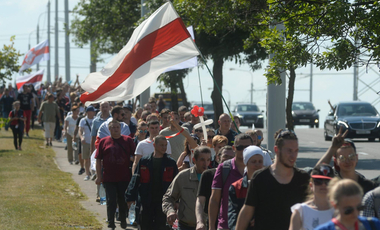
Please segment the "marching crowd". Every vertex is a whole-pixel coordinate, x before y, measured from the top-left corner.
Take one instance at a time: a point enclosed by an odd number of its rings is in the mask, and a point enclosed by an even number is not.
[[[377,181],[367,179],[355,170],[359,159],[354,142],[345,138],[346,134],[341,131],[333,138],[331,146],[314,167],[303,170],[296,167],[299,145],[297,136],[293,131],[285,129],[279,130],[274,134],[275,146],[272,152],[262,147],[263,135],[262,130],[252,130],[238,134],[239,118],[234,116],[235,124],[228,114],[222,114],[218,120],[219,129],[208,128],[205,137],[201,127],[194,126],[200,122],[199,117],[189,111],[188,107],[182,106],[176,111],[167,110],[162,99],[151,98],[143,107],[136,107],[136,103],[112,102],[103,102],[86,107],[78,100],[81,93],[80,87],[71,87],[58,79],[53,83],[37,91],[31,86],[23,85],[23,92],[17,94],[10,84],[1,97],[3,117],[10,118],[9,126],[13,131],[15,148],[21,150],[23,136],[28,137],[30,127],[34,127],[35,118],[42,124],[47,146],[52,146],[52,140],[65,140],[67,144],[67,160],[72,164],[80,164],[79,175],[85,174],[84,181],[95,181],[98,203],[100,186],[105,187],[108,228],[114,229],[116,220],[120,221],[120,227],[125,228],[129,208],[135,203],[136,219],[134,224],[143,230],[170,229],[174,226],[182,230],[228,229],[233,230],[254,229],[258,230],[345,229],[380,229],[380,223],[376,218],[380,213],[380,189]]]

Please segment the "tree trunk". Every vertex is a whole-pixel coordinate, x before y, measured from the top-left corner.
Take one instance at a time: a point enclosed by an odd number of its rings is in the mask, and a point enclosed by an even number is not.
[[[177,96],[178,94],[177,85],[174,79],[172,79],[171,81],[170,79],[171,96],[171,110],[174,111],[178,111],[178,96]]]
[[[292,106],[294,95],[294,88],[296,76],[295,70],[292,66],[290,69],[290,75],[288,89],[288,95],[286,109],[287,124],[287,128],[290,130],[294,130],[294,126],[292,112]]]
[[[220,92],[219,92],[215,83],[215,81],[218,86],[222,92],[223,80],[223,70],[224,60],[221,58],[213,58],[214,64],[213,69],[213,73],[215,80],[213,90],[211,96],[213,102],[214,112],[214,127],[218,129],[218,119],[220,115],[224,112],[223,109],[222,97]]]
[[[181,78],[180,80],[179,78],[178,85],[181,92],[181,96],[183,103],[183,105],[187,107],[188,109],[189,105],[189,102],[188,104],[187,98],[184,87],[183,82],[183,78]]]

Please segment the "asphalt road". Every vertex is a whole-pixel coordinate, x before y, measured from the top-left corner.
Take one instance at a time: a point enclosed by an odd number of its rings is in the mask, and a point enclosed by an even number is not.
[[[297,167],[303,168],[308,166],[313,167],[331,145],[331,141],[325,141],[323,135],[323,129],[318,129],[306,128],[301,126],[300,128],[295,127],[295,131],[299,140],[299,152],[297,160]],[[353,139],[359,155],[359,161],[357,167],[357,171],[358,171],[368,178],[371,179],[380,175],[380,143],[378,139],[374,142],[368,142],[368,139]],[[242,127],[240,131],[244,132],[248,129],[246,127]],[[265,139],[266,138],[266,130],[263,129]],[[264,139],[263,146],[266,147],[266,140]],[[274,135],[270,135],[271,137]]]

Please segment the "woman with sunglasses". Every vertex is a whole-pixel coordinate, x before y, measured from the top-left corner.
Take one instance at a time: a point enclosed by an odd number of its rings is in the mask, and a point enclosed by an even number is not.
[[[363,190],[359,184],[355,181],[350,179],[344,179],[334,178],[329,185],[329,195],[330,201],[335,210],[336,216],[330,221],[316,228],[316,230],[380,230],[380,221],[375,218],[367,218],[359,216],[359,213],[365,208],[362,204]]]
[[[334,176],[334,172],[331,166],[326,164],[322,164],[314,167],[311,173],[311,177],[310,188],[311,192],[310,199],[304,203],[300,203],[296,204],[291,207],[292,214],[291,219],[289,230],[310,230],[315,228],[320,225],[329,221],[333,217],[334,209],[330,205],[328,198],[328,184]]]
[[[343,179],[351,179],[357,182],[362,188],[365,194],[369,191],[377,187],[377,184],[372,181],[367,179],[362,175],[355,170],[358,163],[358,156],[354,142],[349,139],[345,139],[348,133],[348,129],[343,133],[342,126],[337,135],[333,137],[331,146],[317,164],[325,163],[330,164],[331,159],[333,159],[334,167],[335,172],[337,176]]]
[[[138,143],[143,140],[146,139],[147,134],[148,130],[148,126],[147,126],[146,122],[140,122],[137,127],[137,129],[134,140],[135,145],[137,146]]]

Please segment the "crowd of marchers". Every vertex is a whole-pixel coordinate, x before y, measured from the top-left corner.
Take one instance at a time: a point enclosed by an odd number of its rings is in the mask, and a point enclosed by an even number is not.
[[[115,229],[117,221],[122,228],[126,228],[129,209],[135,208],[136,218],[132,225],[138,225],[141,230],[164,229],[198,230],[247,229],[263,230],[340,229],[380,229],[378,218],[380,213],[380,189],[377,181],[368,179],[356,171],[358,156],[354,142],[344,137],[348,134],[341,131],[333,138],[331,146],[314,167],[310,165],[310,171],[296,168],[299,145],[297,135],[292,130],[282,129],[273,134],[274,144],[273,152],[261,146],[264,138],[262,130],[250,130],[245,133],[239,133],[239,117],[234,117],[234,123],[228,114],[222,114],[218,119],[218,130],[207,126],[206,137],[201,127],[195,126],[201,120],[183,105],[176,111],[167,110],[163,98],[150,98],[148,103],[139,108],[132,102],[105,102],[84,106],[79,99],[81,90],[58,81],[35,92],[31,86],[23,85],[23,91],[16,95],[11,86],[4,91],[0,101],[3,106],[3,117],[10,117],[10,122],[7,127],[13,131],[15,148],[21,151],[22,137],[26,136],[35,119],[42,124],[47,146],[52,146],[53,139],[66,142],[67,161],[75,167],[79,167],[79,175],[85,174],[84,181],[95,181],[94,192],[100,202],[99,192],[102,185],[105,190],[108,228]]]

